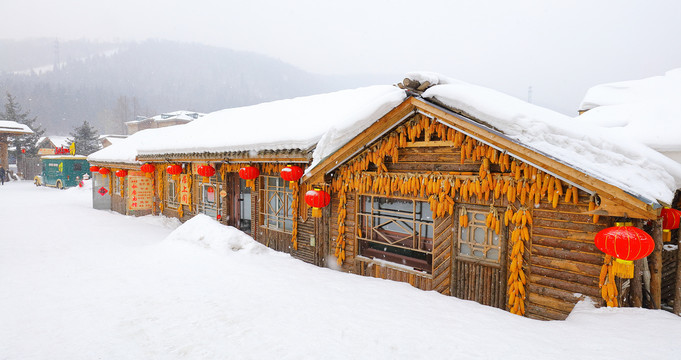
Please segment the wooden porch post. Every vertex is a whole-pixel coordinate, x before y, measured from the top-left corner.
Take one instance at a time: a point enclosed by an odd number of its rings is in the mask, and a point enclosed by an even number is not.
[[[662,233],[662,219],[657,219],[653,224],[652,237],[655,243],[655,247],[652,253],[649,257],[649,265],[651,274],[650,287],[650,291],[653,304],[653,309],[661,309],[662,277],[662,250],[663,246]]]
[[[677,240],[677,246],[678,246],[677,250],[676,273],[675,291],[674,300],[674,305],[673,312],[681,317],[681,235]]]
[[[642,289],[643,284],[642,279],[642,260],[635,260],[634,263],[634,276],[631,280],[630,284],[631,294],[631,305],[634,307],[642,307],[642,298],[643,294]]]
[[[4,134],[0,134],[0,166],[6,170],[8,170],[9,166],[8,159],[8,135]]]

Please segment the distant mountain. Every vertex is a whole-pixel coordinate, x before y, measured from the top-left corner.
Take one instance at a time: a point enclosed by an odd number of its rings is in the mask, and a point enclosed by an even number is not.
[[[138,116],[149,116],[176,110],[188,110],[206,113],[221,109],[374,84],[383,84],[400,81],[394,76],[324,76],[309,73],[267,56],[202,45],[161,41],[148,41],[140,43],[96,43],[85,41],[58,43],[53,40],[4,41],[0,43],[0,91],[13,94],[24,108],[30,110],[49,134],[67,134],[86,119],[102,134],[125,132],[123,122],[133,120]]]

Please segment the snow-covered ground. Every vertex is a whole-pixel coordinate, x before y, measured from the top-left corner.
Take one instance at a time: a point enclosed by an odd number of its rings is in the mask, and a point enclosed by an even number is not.
[[[566,321],[542,322],[519,317],[507,312],[431,292],[422,292],[406,284],[346,274],[309,265],[268,249],[233,228],[225,227],[206,217],[196,217],[182,226],[174,219],[152,216],[137,218],[92,209],[90,186],[61,191],[49,188],[37,188],[27,181],[7,183],[0,187],[0,359],[435,359],[678,359],[681,353],[681,318],[666,312],[637,309],[598,309],[581,302]]]

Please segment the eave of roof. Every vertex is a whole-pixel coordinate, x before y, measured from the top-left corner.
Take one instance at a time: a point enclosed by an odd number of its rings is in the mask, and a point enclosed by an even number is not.
[[[322,161],[302,178],[311,183],[323,182],[325,176],[352,158],[368,145],[395,128],[410,114],[418,112],[437,120],[493,147],[509,153],[514,157],[526,162],[590,193],[598,193],[602,200],[602,204],[599,210],[606,211],[608,215],[626,216],[638,218],[652,219],[658,216],[658,203],[629,193],[562,162],[555,158],[519,143],[483,121],[475,119],[460,111],[455,111],[435,102],[418,97],[410,96],[399,106],[354,138],[335,153]]]

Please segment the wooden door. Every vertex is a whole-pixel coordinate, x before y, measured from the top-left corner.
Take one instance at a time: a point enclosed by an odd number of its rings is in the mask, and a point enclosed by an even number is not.
[[[454,229],[453,234],[454,238],[452,247],[454,263],[452,270],[452,295],[462,299],[475,301],[485,305],[493,306],[499,308],[505,308],[505,295],[506,283],[505,279],[506,249],[506,230],[502,227],[501,234],[496,234],[493,230],[486,227],[485,222],[489,210],[482,207],[466,207],[469,221],[468,227],[462,228],[459,223]],[[459,215],[464,207],[459,205],[458,209]],[[503,213],[500,209],[498,213]]]
[[[245,232],[250,235],[251,233],[251,215],[252,217],[251,207],[252,203],[251,198],[251,189],[245,185],[245,181],[239,177],[237,173],[227,173],[225,183],[227,195],[223,200],[225,203],[224,209],[226,217],[226,223]]]

